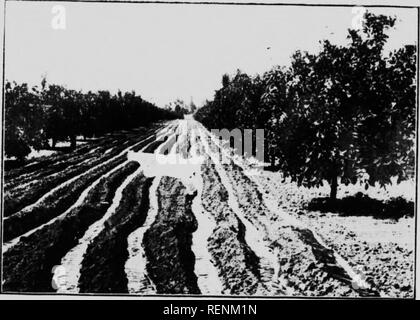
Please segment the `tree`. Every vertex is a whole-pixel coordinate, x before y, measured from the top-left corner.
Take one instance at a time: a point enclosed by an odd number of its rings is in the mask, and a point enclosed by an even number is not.
[[[193,114],[196,112],[197,108],[197,107],[193,101],[191,101],[190,106],[190,113]]]
[[[331,189],[330,198],[336,198],[339,178],[344,184],[355,183],[359,180],[368,187],[378,182],[383,186],[390,181],[390,177],[397,175],[401,179],[405,177],[405,168],[413,144],[415,101],[414,87],[415,63],[414,51],[412,47],[398,51],[391,60],[383,57],[383,48],[387,39],[386,30],[394,26],[395,19],[383,16],[375,16],[368,13],[365,17],[365,23],[362,33],[350,30],[349,35],[350,45],[346,47],[335,46],[325,40],[323,44],[323,50],[317,55],[296,53],[292,66],[293,78],[289,86],[289,93],[292,98],[292,110],[288,112],[289,125],[284,128],[280,143],[281,161],[281,170],[299,183],[308,186],[319,186],[325,179],[330,183]]]
[[[363,30],[365,38],[351,31],[350,37],[352,41],[350,49],[352,57],[358,61],[354,68],[358,91],[352,94],[359,94],[357,101],[361,108],[360,112],[361,116],[358,134],[360,149],[360,166],[369,176],[366,186],[379,182],[383,186],[389,183],[392,176],[398,176],[399,180],[406,179],[408,166],[414,166],[414,153],[413,149],[415,126],[415,46],[407,46],[391,53],[390,57],[384,57],[383,49],[388,37],[385,31],[395,25],[395,18],[383,16],[375,16],[368,13],[365,17],[366,21]]]
[[[395,18],[367,13],[362,31],[349,30],[347,46],[334,45],[328,41],[323,41],[321,51],[316,54],[297,51],[292,57],[291,68],[276,67],[261,76],[250,77],[239,71],[232,77],[224,75],[222,79],[222,88],[216,91],[213,100],[207,102],[194,116],[208,128],[264,128],[266,133],[267,155],[272,164],[299,184],[311,187],[321,186],[327,180],[331,187],[330,197],[335,200],[339,182],[346,184],[359,182],[364,183],[366,188],[378,182],[384,187],[392,176],[398,176],[400,180],[407,178],[407,172],[414,164],[415,100],[415,67],[416,57],[415,46],[406,46],[394,52],[388,57],[384,57],[384,46],[388,38],[387,31],[395,25]]]
[[[262,115],[261,117],[260,124],[265,130],[266,148],[265,146],[266,153],[265,157],[274,169],[276,161],[279,157],[279,137],[283,130],[283,123],[289,112],[288,107],[289,107],[287,91],[288,74],[287,69],[277,66],[264,74],[262,79],[264,88],[261,97],[260,106]]]
[[[46,111],[46,132],[47,138],[51,139],[51,147],[55,148],[56,143],[61,140],[65,140],[67,137],[67,127],[63,108],[65,95],[66,95],[64,87],[56,85],[49,85],[47,89],[43,94],[43,99],[44,107]]]
[[[22,162],[32,148],[39,150],[47,144],[48,139],[52,139],[51,148],[55,147],[58,141],[70,141],[72,149],[76,147],[76,138],[79,134],[85,137],[99,136],[115,130],[128,129],[140,126],[145,126],[157,120],[172,119],[178,117],[173,111],[160,109],[155,105],[144,100],[133,91],[124,93],[119,92],[115,95],[111,95],[109,91],[101,91],[97,93],[90,92],[86,93],[69,89],[59,85],[47,84],[45,76],[41,83],[41,89],[34,87],[30,90],[26,84],[19,85],[15,83],[6,82],[6,110],[5,147],[7,155],[15,157]]]
[[[15,83],[6,82],[5,89],[5,117],[7,121],[5,121],[5,152],[7,156],[14,157],[22,163],[24,159],[30,152],[32,147],[38,150],[44,145],[45,137],[43,127],[43,113],[36,86],[30,90],[26,84],[19,85]]]

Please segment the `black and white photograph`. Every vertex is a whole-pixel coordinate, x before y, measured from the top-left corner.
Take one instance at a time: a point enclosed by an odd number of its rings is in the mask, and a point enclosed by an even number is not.
[[[4,0],[1,150],[1,296],[92,297],[252,298],[305,299],[416,299],[416,277],[418,117],[418,56],[420,3],[329,1],[246,3],[237,2],[47,1]]]

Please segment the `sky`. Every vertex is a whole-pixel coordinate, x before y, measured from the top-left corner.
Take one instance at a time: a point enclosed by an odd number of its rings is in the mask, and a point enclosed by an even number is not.
[[[346,44],[347,29],[351,28],[356,13],[349,7],[249,6],[117,3],[23,2],[7,2],[6,12],[5,69],[6,80],[38,85],[45,74],[49,83],[64,85],[68,88],[85,91],[108,90],[114,93],[118,91],[133,91],[161,107],[178,98],[188,103],[192,100],[199,106],[207,99],[212,99],[215,90],[221,87],[222,74],[232,74],[238,69],[252,75],[261,74],[275,65],[289,66],[291,55],[297,50],[316,52],[320,47],[320,40],[327,39],[336,44]],[[396,27],[389,32],[390,37],[386,50],[392,50],[406,44],[415,44],[417,37],[417,13],[415,9],[368,9],[373,12],[397,16]],[[65,7],[65,29],[52,28],[52,22],[57,13],[53,9],[57,3]]]

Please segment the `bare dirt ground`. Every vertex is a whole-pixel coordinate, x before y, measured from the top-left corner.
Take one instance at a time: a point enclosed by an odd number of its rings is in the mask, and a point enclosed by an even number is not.
[[[386,190],[378,188],[340,187],[336,207],[325,206],[328,187],[308,189],[298,186],[277,172],[252,170],[252,165],[239,157],[228,157],[227,163],[220,162],[220,154],[230,151],[197,122],[190,119],[170,122],[150,128],[115,134],[81,145],[72,154],[46,156],[34,161],[30,166],[8,170],[5,176],[3,264],[2,287],[5,292],[109,293],[151,295],[155,294],[268,296],[387,297],[407,298],[413,296],[414,230],[413,204],[415,185],[411,182],[395,183]],[[176,159],[175,165],[158,161]],[[359,203],[359,207],[351,207],[347,203]],[[360,196],[359,191],[368,194],[369,198]]]
[[[281,215],[288,215],[306,224],[318,232],[329,246],[333,248],[348,261],[351,266],[376,287],[383,297],[412,297],[414,286],[414,251],[415,237],[414,233],[415,221],[408,211],[406,216],[395,219],[391,218],[385,219],[369,216],[343,216],[337,213],[313,211],[307,209],[307,205],[316,197],[327,197],[329,188],[310,189],[298,186],[289,179],[285,179],[278,173],[266,171],[255,177],[263,191],[269,205]],[[415,188],[413,182],[405,182],[401,185],[392,186],[388,190],[373,188],[366,193],[378,199],[385,199],[390,193],[396,196],[402,196],[408,200],[413,200]],[[352,186],[343,186],[339,192],[338,197],[351,196],[361,192],[360,188]]]

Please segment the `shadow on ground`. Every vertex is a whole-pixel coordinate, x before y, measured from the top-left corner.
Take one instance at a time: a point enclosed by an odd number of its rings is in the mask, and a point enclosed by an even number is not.
[[[379,219],[398,219],[405,216],[414,216],[414,202],[405,199],[401,197],[394,198],[384,201],[373,199],[361,193],[358,193],[354,196],[346,197],[341,199],[317,198],[308,203],[307,208],[309,211],[313,211],[337,213],[343,216],[370,216]]]

